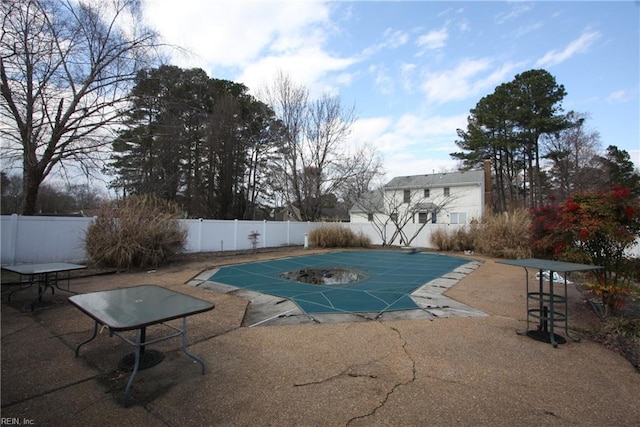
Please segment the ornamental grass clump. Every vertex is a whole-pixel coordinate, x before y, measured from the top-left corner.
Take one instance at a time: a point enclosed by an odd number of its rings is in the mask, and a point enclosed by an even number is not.
[[[114,201],[103,206],[97,217],[88,228],[85,239],[85,245],[91,261],[101,267],[124,269],[143,267],[156,267],[166,263],[183,251],[187,237],[187,230],[179,221],[182,215],[177,205],[153,196],[144,195],[140,196],[134,195],[120,201]]]
[[[475,251],[477,237],[479,230],[477,221],[473,221],[469,226],[461,226],[453,229],[441,228],[434,231],[431,235],[431,242],[438,250],[445,251]]]
[[[338,225],[321,226],[313,230],[309,234],[309,240],[312,245],[324,248],[341,247],[369,247],[371,244],[370,238],[364,235],[362,232],[356,233],[348,228]]]
[[[531,256],[531,249],[530,245],[531,239],[531,216],[529,211],[525,209],[520,209],[510,212],[506,212],[484,218],[479,228],[476,240],[476,251],[485,255],[501,258],[527,258]]]

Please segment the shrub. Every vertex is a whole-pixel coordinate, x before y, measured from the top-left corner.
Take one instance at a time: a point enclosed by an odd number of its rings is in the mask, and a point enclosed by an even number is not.
[[[475,246],[475,240],[478,227],[472,226],[468,229],[465,227],[460,227],[450,230],[443,228],[439,228],[431,234],[431,242],[438,250],[445,251],[461,251],[474,250]]]
[[[248,239],[250,242],[252,246],[252,248],[254,251],[257,247],[259,240],[260,233],[256,230],[252,231],[248,234]]]
[[[121,201],[117,201],[106,204],[102,207],[97,217],[88,228],[85,239],[85,243],[88,255],[95,264],[105,267],[126,269],[134,267],[155,267],[168,261],[183,250],[187,236],[187,231],[179,222],[181,214],[177,205],[152,196],[131,196]]]
[[[369,247],[371,244],[371,239],[362,233],[363,232],[356,233],[348,228],[338,225],[330,225],[317,228],[309,232],[309,240],[312,245],[325,248],[336,247]]]
[[[604,268],[592,271],[596,282],[589,285],[589,292],[586,296],[595,297],[602,313],[607,316],[621,308],[632,291],[631,284],[636,274],[636,262],[628,257],[627,250],[634,245],[640,233],[640,201],[629,188],[615,186],[605,191],[577,193],[558,206],[546,206],[534,211],[533,241],[536,253],[560,260],[597,265]]]
[[[524,209],[520,209],[512,212],[507,212],[485,218],[478,230],[475,247],[477,252],[490,256],[502,258],[527,258],[531,256],[530,239],[531,234],[530,230],[531,222],[531,217],[529,211]]]
[[[453,240],[450,235],[447,229],[443,228],[439,228],[432,233],[430,238],[432,243],[438,250],[443,251],[449,251],[453,250]]]
[[[451,230],[441,228],[433,232],[431,236],[431,242],[439,251],[463,251],[472,250],[490,256],[505,258],[525,258],[530,256],[530,234],[529,229],[531,221],[529,212],[525,210],[519,210],[511,213],[505,213],[488,217],[479,225],[475,221],[467,227],[461,227]]]

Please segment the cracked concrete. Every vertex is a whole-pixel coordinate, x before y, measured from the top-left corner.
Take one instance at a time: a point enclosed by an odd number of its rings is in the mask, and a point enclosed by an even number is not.
[[[375,407],[372,411],[367,414],[355,417],[347,421],[346,425],[349,426],[358,421],[365,421],[369,418],[374,416],[379,409],[383,408],[390,397],[399,387],[405,386],[415,381],[417,376],[416,368],[416,364],[410,354],[406,349],[406,341],[402,336],[400,331],[392,326],[388,326],[390,330],[394,331],[402,342],[402,347],[407,357],[410,361],[412,366],[412,378],[407,381],[403,382],[396,383],[389,391],[384,398],[380,404]]]
[[[473,271],[441,293],[447,297],[484,314],[480,316],[446,316],[453,306],[437,308],[443,317],[432,317],[346,321],[297,321],[293,315],[274,326],[246,327],[248,300],[228,289],[222,292],[184,285],[200,272],[211,268],[210,262],[179,268],[160,269],[153,273],[130,273],[82,279],[72,283],[72,289],[84,292],[153,283],[215,302],[215,310],[188,318],[188,349],[205,360],[208,370],[205,376],[179,349],[179,343],[171,340],[153,346],[166,354],[164,363],[140,373],[133,387],[131,408],[123,409],[121,399],[128,374],[117,371],[117,362],[132,349],[120,340],[103,333],[81,350],[80,358],[72,355],[76,345],[89,336],[94,324],[87,317],[66,302],[66,295],[47,295],[54,303],[32,313],[19,305],[31,301],[31,294],[2,305],[2,417],[28,419],[39,425],[97,426],[108,425],[183,426],[376,426],[527,425],[640,426],[640,407],[636,402],[640,391],[639,373],[621,356],[585,339],[554,347],[514,333],[525,325],[524,271],[484,258]],[[571,294],[569,312],[573,333],[598,322],[576,294]],[[148,330],[151,338],[158,331]]]

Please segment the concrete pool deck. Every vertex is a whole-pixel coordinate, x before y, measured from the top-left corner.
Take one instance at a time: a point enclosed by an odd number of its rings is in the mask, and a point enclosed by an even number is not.
[[[586,339],[556,348],[514,333],[525,325],[524,269],[496,264],[494,259],[476,257],[478,267],[445,292],[447,297],[487,314],[479,317],[383,319],[372,321],[315,323],[311,322],[245,327],[249,300],[233,293],[223,293],[187,284],[218,264],[215,259],[144,272],[74,279],[70,288],[84,292],[153,283],[215,302],[215,310],[188,318],[190,350],[204,359],[209,369],[205,376],[179,349],[179,340],[170,340],[153,346],[167,354],[164,363],[139,373],[133,387],[131,407],[123,409],[121,399],[128,375],[117,371],[117,361],[131,350],[122,340],[104,333],[83,348],[78,359],[73,356],[75,345],[89,337],[93,322],[65,301],[67,294],[46,295],[53,303],[30,314],[19,304],[30,301],[31,294],[2,303],[2,417],[40,425],[144,425],[148,426],[217,425],[250,426],[277,425],[291,426],[454,425],[539,425],[634,426],[640,424],[640,374],[622,356]],[[570,297],[570,329],[580,331],[598,324],[574,289]]]

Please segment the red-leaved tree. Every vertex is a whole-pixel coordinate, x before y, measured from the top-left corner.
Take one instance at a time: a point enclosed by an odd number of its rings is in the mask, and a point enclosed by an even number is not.
[[[541,257],[597,265],[605,268],[594,271],[595,282],[588,285],[591,295],[598,297],[605,315],[623,304],[626,296],[632,291],[630,281],[633,276],[632,265],[628,256],[628,251],[637,241],[640,236],[640,202],[628,188],[616,186],[608,191],[579,193],[557,206],[545,206],[534,211],[534,219],[532,229],[534,254]]]

